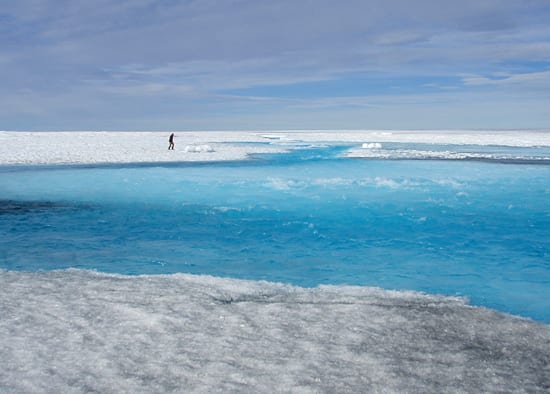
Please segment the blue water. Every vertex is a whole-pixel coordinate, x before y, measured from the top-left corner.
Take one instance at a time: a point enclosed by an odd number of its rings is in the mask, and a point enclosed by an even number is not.
[[[0,169],[0,269],[28,271],[79,268],[126,274],[166,274],[180,272],[283,282],[309,287],[324,284],[366,285],[469,297],[472,303],[550,323],[550,165],[468,161],[340,159],[339,155],[346,145],[298,149],[285,154],[264,155],[248,162],[154,166],[52,167],[48,168],[10,167]]]

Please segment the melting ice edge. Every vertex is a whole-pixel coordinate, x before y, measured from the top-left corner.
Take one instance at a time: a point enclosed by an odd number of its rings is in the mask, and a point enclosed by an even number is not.
[[[63,271],[33,272],[0,271],[0,392],[213,392],[358,392],[373,391],[402,392],[546,392],[550,387],[550,326],[467,304],[463,299],[403,291],[390,291],[369,287],[325,286],[309,289],[280,284],[180,274],[131,277],[71,269]]]

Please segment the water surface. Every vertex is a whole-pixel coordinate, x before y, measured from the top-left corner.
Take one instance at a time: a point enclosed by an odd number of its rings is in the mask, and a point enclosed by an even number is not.
[[[352,159],[340,157],[349,145],[305,146],[283,154],[265,155],[246,162],[200,164],[70,167],[5,167],[0,173],[0,268],[18,271],[47,271],[57,269],[78,268],[131,275],[185,273],[281,282],[312,288],[320,284],[378,286],[388,289],[415,290],[438,294],[467,296],[472,303],[550,323],[550,265],[549,261],[550,215],[548,205],[550,190],[550,166],[531,163],[533,157],[544,157],[540,150],[520,152],[520,165],[514,148],[484,148],[501,154],[496,160],[415,160]],[[426,147],[408,146],[408,150],[424,151]],[[479,152],[483,147],[468,147],[471,152]],[[441,145],[440,150],[457,149]]]

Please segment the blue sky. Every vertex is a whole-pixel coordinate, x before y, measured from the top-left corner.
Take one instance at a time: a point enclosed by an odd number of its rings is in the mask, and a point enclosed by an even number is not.
[[[0,130],[270,130],[293,129],[373,129],[550,128],[550,1],[546,0],[375,0],[371,1],[279,0],[0,0]]]

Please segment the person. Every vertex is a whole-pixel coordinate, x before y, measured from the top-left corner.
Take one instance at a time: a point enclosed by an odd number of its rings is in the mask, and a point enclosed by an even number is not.
[[[171,133],[170,137],[169,138],[169,145],[168,149],[170,150],[174,150],[174,135],[175,137],[174,133]]]

